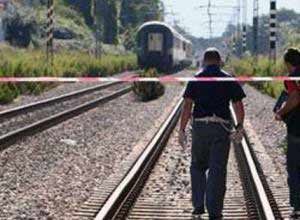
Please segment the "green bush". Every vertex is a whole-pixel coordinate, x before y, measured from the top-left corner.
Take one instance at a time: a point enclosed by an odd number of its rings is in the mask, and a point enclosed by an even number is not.
[[[11,83],[0,83],[0,103],[3,104],[8,103],[15,99],[19,94],[19,91],[16,85]]]
[[[133,85],[133,90],[134,92],[140,100],[144,101],[144,102],[156,99],[163,95],[165,91],[165,89],[164,85],[159,82],[134,82]],[[157,77],[158,75],[157,71],[154,69],[150,69],[149,70],[145,70],[145,71],[140,73],[140,77]]]

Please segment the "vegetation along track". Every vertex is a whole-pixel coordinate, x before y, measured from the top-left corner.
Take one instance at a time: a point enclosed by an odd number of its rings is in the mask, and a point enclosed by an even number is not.
[[[117,174],[99,189],[95,191],[88,201],[74,214],[81,219],[181,219],[193,219],[191,215],[191,194],[189,169],[190,151],[182,149],[177,142],[177,132],[173,132],[177,124],[181,109],[182,104],[181,100],[139,157],[129,170],[125,176],[121,177]],[[249,145],[246,137],[240,146],[232,146],[228,167],[227,183],[227,191],[225,199],[224,212],[224,219],[238,220],[247,219],[281,219],[276,203],[272,199],[273,195],[269,190],[264,177],[259,171],[256,166],[257,162]],[[204,219],[208,219],[208,215],[204,215]],[[123,168],[127,167],[125,163]]]
[[[123,83],[118,83],[114,82],[99,85],[64,95],[45,100],[31,104],[0,112],[0,151],[5,149],[20,138],[48,128],[88,110],[93,108],[100,104],[107,102],[131,91],[131,86],[124,85]]]

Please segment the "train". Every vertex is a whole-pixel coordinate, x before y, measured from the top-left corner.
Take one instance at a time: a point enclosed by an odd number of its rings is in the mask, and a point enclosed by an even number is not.
[[[139,67],[143,69],[148,68],[155,68],[161,71],[172,71],[182,69],[189,66],[193,63],[193,58],[192,43],[180,34],[172,27],[164,22],[154,21],[150,21],[145,23],[138,28],[137,35],[138,59],[138,63]]]

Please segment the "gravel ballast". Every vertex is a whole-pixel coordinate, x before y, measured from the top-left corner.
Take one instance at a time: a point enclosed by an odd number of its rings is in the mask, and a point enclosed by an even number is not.
[[[285,171],[285,156],[283,150],[280,146],[285,143],[286,135],[286,128],[283,122],[277,122],[274,117],[273,110],[276,100],[265,94],[261,93],[252,87],[246,85],[244,88],[247,95],[245,102],[246,118],[251,124],[253,128],[255,128],[256,133],[261,142],[272,157],[275,163],[280,165]]]
[[[131,92],[124,96],[67,121],[48,130],[25,139],[21,142],[0,153],[0,219],[69,219],[75,209],[88,198],[95,185],[99,185],[115,171],[114,167],[120,164],[130,153],[134,145],[139,142],[142,136],[150,130],[164,110],[168,108],[170,102],[177,98],[184,87],[168,83],[165,95],[159,99],[148,103],[140,103]],[[284,125],[274,121],[272,111],[275,100],[258,92],[249,86],[244,86],[248,96],[245,102],[246,106],[247,118],[256,130],[257,134],[264,145],[272,155],[273,160],[280,160],[284,166],[285,158],[281,149],[276,147],[281,144],[285,137],[286,131]]]
[[[164,96],[157,100],[146,103],[139,102],[132,93],[126,95],[65,122],[48,130],[25,139],[0,153],[0,219],[69,219],[74,209],[88,197],[95,184],[99,184],[114,172],[114,166],[120,164],[132,150],[132,148],[153,125],[172,100],[178,99],[183,87],[175,84],[169,84]]]
[[[112,94],[122,89],[129,88],[131,85],[128,83],[123,83],[121,84],[117,84],[104,89],[99,90],[90,92],[79,96],[69,98],[65,100],[61,100],[57,102],[48,104],[39,108],[30,110],[31,111],[25,112],[19,113],[19,114],[9,118],[8,119],[4,117],[0,119],[0,136],[13,131],[37,122],[43,119],[50,117],[68,110],[70,110],[81,105],[98,99]]]

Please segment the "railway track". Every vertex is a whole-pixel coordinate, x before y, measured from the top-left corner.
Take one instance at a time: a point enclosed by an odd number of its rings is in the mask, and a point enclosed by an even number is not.
[[[5,149],[16,141],[25,136],[34,134],[34,133],[42,131],[63,121],[76,116],[99,105],[121,96],[131,91],[131,86],[125,85],[122,83],[114,82],[112,83],[102,84],[78,91],[41,101],[31,104],[0,112],[0,151]]]
[[[271,155],[259,140],[255,131],[251,125],[247,123],[247,127],[251,128],[247,132],[246,139],[248,143],[252,143],[252,147],[250,148],[250,152],[253,157],[258,171],[258,173],[261,178],[273,211],[275,215],[276,219],[284,219],[289,220],[292,212],[289,202],[289,189],[287,184],[286,179],[287,174],[284,167],[276,160],[278,159],[271,158],[272,153]]]
[[[103,184],[101,188],[96,190],[90,198],[75,212],[75,216],[79,219],[167,219],[172,220],[179,219],[193,219],[191,215],[191,193],[189,167],[190,152],[182,149],[177,142],[177,132],[173,132],[177,124],[182,104],[181,100],[148,145],[140,156],[132,166],[128,161],[124,161],[123,171],[127,173],[125,177],[115,173]],[[238,220],[255,219],[283,219],[280,214],[277,203],[274,199],[274,195],[267,184],[266,178],[257,167],[257,159],[246,137],[240,146],[232,146],[228,167],[227,183],[227,191],[225,199],[224,214],[224,219]],[[206,214],[203,219],[209,219]]]

